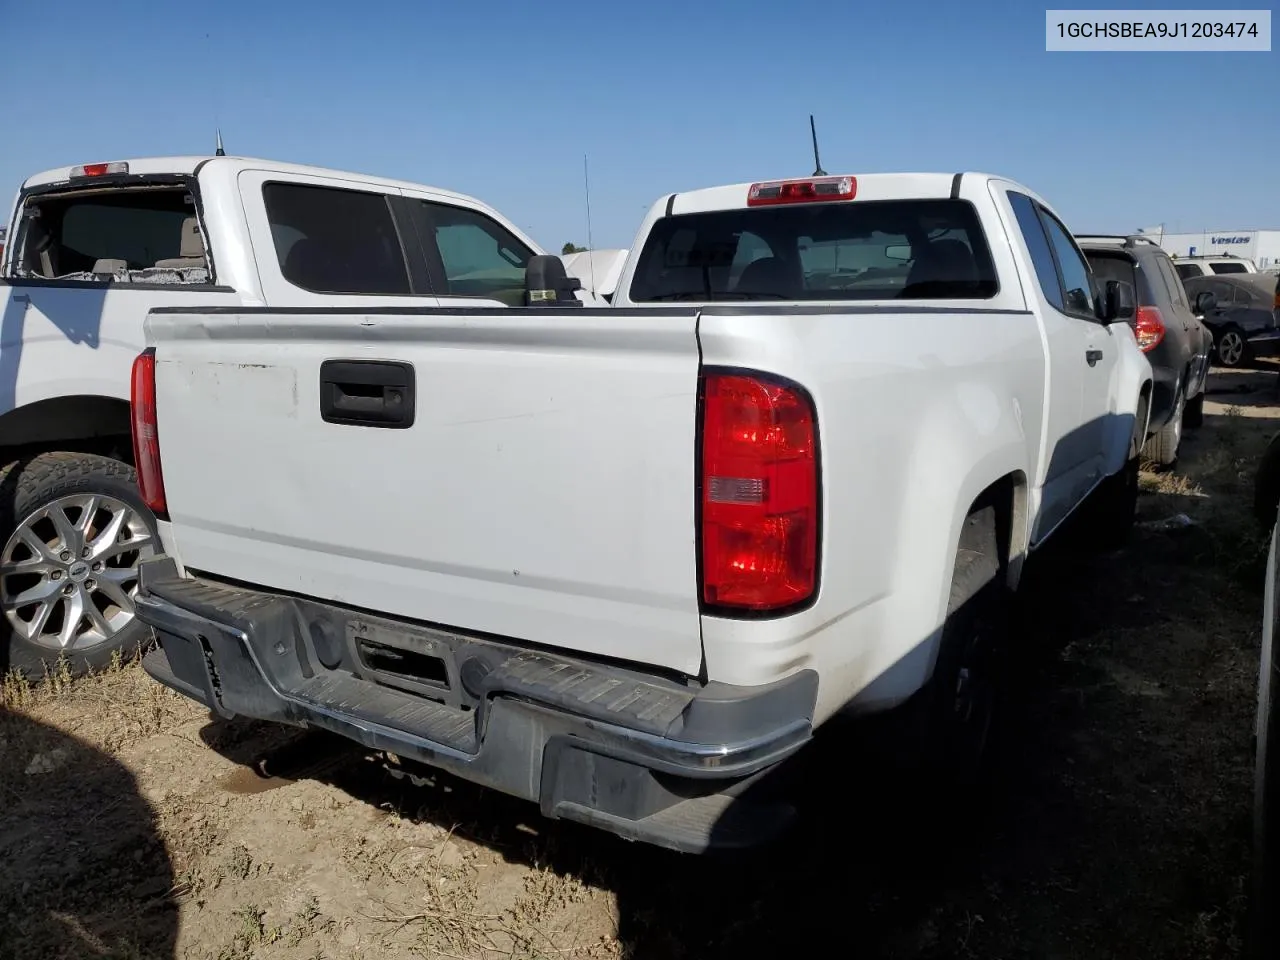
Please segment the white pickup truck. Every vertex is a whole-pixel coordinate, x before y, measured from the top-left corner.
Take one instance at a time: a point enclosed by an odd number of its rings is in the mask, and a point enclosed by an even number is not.
[[[143,499],[157,512],[164,553],[142,564],[138,611],[160,640],[143,665],[156,679],[220,712],[333,730],[404,762],[420,761],[541,804],[542,812],[686,852],[758,841],[786,822],[786,802],[752,789],[836,713],[905,707],[923,720],[923,751],[943,772],[962,774],[983,755],[1006,607],[1025,558],[1088,498],[1101,536],[1122,535],[1132,523],[1152,372],[1129,327],[1133,290],[1115,280],[1098,289],[1069,231],[1039,197],[1012,181],[974,173],[841,177],[743,184],[669,195],[642,224],[609,309],[350,306],[330,297],[309,307],[156,307],[133,373],[133,424]]]
[[[522,302],[526,263],[543,252],[502,215],[475,200],[426,186],[268,161],[219,156],[143,159],[59,168],[30,177],[18,193],[0,267],[0,604],[0,676],[11,666],[30,673],[63,656],[74,671],[103,664],[150,635],[134,615],[138,560],[154,551],[154,519],[138,497],[131,464],[129,397],[131,364],[144,345],[144,320],[150,307],[254,307],[503,305]]]

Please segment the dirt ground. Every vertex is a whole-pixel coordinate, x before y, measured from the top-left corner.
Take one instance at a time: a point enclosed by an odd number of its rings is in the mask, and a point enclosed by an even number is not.
[[[1026,618],[991,782],[980,813],[946,816],[947,799],[897,796],[890,762],[852,736],[821,737],[803,761],[801,826],[777,847],[730,861],[673,856],[539,817],[535,807],[442,777],[424,788],[391,777],[377,760],[342,744],[250,723],[219,724],[130,665],[74,684],[55,678],[37,691],[9,680],[0,712],[0,960],[79,958],[230,960],[353,960],[357,958],[675,958],[834,955],[868,958],[1229,958],[1239,954],[1249,856],[1251,755],[1265,540],[1250,516],[1254,466],[1280,417],[1274,372],[1214,374],[1204,427],[1188,433],[1177,471],[1144,475],[1139,528],[1130,546],[1109,556],[1055,547],[1027,568]]]

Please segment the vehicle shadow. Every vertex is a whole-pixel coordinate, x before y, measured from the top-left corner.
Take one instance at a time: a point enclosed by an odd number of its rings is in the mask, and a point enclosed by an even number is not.
[[[0,957],[4,960],[77,960],[94,957],[140,960],[173,959],[179,926],[173,868],[158,829],[156,814],[140,793],[132,774],[120,763],[81,740],[0,705],[0,888]]]

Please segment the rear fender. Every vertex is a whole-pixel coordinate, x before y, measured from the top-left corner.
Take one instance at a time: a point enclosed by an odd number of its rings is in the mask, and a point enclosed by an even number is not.
[[[1150,392],[1153,376],[1150,362],[1138,347],[1131,327],[1126,323],[1114,323],[1108,329],[1111,335],[1116,338],[1118,359],[1113,369],[1111,384],[1111,408],[1112,416],[1108,418],[1103,470],[1107,477],[1118,473],[1130,459],[1133,440],[1138,437],[1138,448],[1146,436],[1150,417],[1150,405],[1142,402],[1143,392]],[[1137,422],[1141,412],[1142,422]]]
[[[852,703],[856,709],[883,709],[900,703],[919,690],[932,674],[948,607],[953,567],[964,522],[974,504],[990,488],[1006,481],[1010,497],[1009,512],[1007,581],[1010,588],[1016,588],[1028,544],[1029,517],[1026,479],[1032,459],[1016,403],[979,381],[962,385],[960,402],[938,403],[917,434],[899,521],[898,552],[894,571],[893,606],[883,641],[894,657]]]

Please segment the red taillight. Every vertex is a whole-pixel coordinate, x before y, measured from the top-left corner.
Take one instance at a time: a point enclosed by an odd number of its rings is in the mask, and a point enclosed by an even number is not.
[[[758,611],[775,610],[800,604],[812,596],[817,586],[819,509],[816,420],[810,400],[799,390],[758,376],[737,374],[707,374],[704,379],[701,464],[701,514],[702,597],[708,605]]]
[[[753,183],[748,191],[747,206],[755,206],[826,201],[852,200],[856,194],[856,178],[848,176]]]
[[[167,506],[158,443],[155,370],[155,349],[149,347],[135,359],[132,369],[131,391],[132,432],[135,464],[142,501],[158,516],[164,516]]]
[[[1148,352],[1159,344],[1164,338],[1166,330],[1159,308],[1152,306],[1139,306],[1136,311],[1135,322],[1135,332],[1138,345],[1143,352]]]

